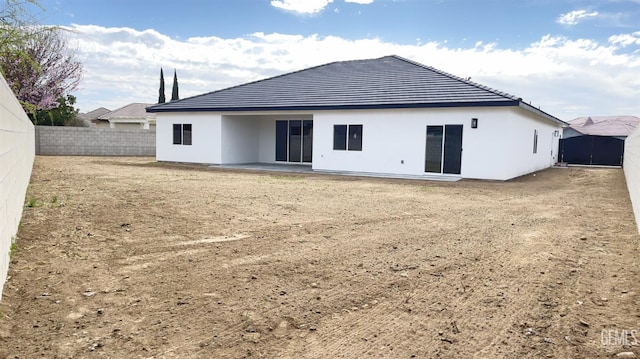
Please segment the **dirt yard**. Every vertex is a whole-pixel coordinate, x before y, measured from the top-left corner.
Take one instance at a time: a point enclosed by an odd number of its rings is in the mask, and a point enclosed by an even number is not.
[[[194,166],[159,164],[148,158],[37,157],[19,235],[0,307],[0,357],[14,358],[368,358],[610,358],[621,352],[640,352],[640,248],[622,169],[552,169],[507,182],[464,181],[449,183],[311,175],[242,172]]]

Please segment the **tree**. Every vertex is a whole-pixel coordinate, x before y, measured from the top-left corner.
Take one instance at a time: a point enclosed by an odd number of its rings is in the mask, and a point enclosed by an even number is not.
[[[22,43],[27,35],[29,34],[23,30],[38,22],[36,22],[33,16],[29,15],[25,7],[29,5],[33,5],[43,11],[43,9],[36,0],[1,0],[4,4],[0,11],[0,49],[3,49],[11,45]]]
[[[34,10],[45,11],[36,0],[0,0],[0,67],[0,71],[27,113],[34,115],[38,110],[46,110],[56,107],[58,103],[57,99],[76,89],[80,81],[82,73],[82,65],[75,57],[75,53],[69,50],[64,35],[64,30],[58,27],[40,26],[34,16],[30,14],[28,10]]]
[[[165,85],[163,73],[163,69],[161,67],[160,76],[160,81],[159,96],[158,103],[164,103],[166,102],[165,95]]]
[[[178,91],[179,93],[178,87],[178,83],[176,70],[174,68],[174,75],[172,92],[172,96],[171,101],[179,100],[179,96]]]
[[[15,43],[0,49],[0,69],[12,90],[27,112],[33,114],[39,110],[48,110],[58,106],[58,99],[69,93],[77,88],[81,79],[83,68],[82,64],[77,60],[74,52],[69,49],[61,29],[39,26],[19,31],[29,31],[20,43]]]
[[[78,116],[79,112],[74,106],[76,102],[76,97],[72,95],[68,95],[65,97],[60,96],[57,100],[57,106],[48,110],[40,110],[33,114],[28,114],[34,124],[39,125],[64,126],[69,126],[84,127],[88,125]]]

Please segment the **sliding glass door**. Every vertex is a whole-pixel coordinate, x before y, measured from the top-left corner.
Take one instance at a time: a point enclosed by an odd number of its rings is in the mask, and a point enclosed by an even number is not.
[[[302,123],[302,162],[308,162],[308,163],[312,162],[313,126],[313,120],[304,120]]]
[[[425,172],[430,173],[461,174],[462,144],[462,137],[463,125],[446,125],[444,126],[427,126],[426,137],[425,168]]]
[[[302,121],[298,120],[290,120],[289,123],[289,155],[288,162],[301,162],[302,134]]]
[[[445,128],[444,151],[443,158],[444,158],[443,169],[444,174],[461,174],[462,145],[462,137],[463,125],[446,125]]]
[[[275,143],[276,161],[287,162],[312,162],[313,120],[276,120],[276,139]]]
[[[443,133],[443,126],[427,126],[426,154],[425,159],[425,172],[436,173],[441,173],[442,161]]]

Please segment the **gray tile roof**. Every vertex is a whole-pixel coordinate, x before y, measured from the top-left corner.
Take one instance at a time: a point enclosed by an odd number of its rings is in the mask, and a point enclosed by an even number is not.
[[[434,107],[490,106],[519,106],[542,112],[523,103],[519,98],[418,63],[396,56],[387,56],[377,59],[359,60],[335,62],[273,77],[168,103],[151,106],[147,111],[152,112],[213,111],[223,112],[228,111],[310,110],[391,108]],[[554,120],[559,120],[545,113]]]

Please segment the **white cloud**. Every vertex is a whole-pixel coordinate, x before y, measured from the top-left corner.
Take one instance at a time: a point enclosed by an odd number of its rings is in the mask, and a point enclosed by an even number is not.
[[[625,34],[615,35],[608,38],[609,42],[615,45],[619,45],[623,47],[631,46],[632,45],[636,45],[640,46],[640,31],[629,34]]]
[[[434,67],[520,97],[564,120],[587,115],[640,115],[640,52],[634,50],[639,43],[640,33],[622,34],[611,37],[606,44],[588,39],[572,39],[548,35],[520,50],[503,49],[496,43],[479,42],[468,48],[455,48],[444,42],[430,42],[402,45],[375,39],[349,40],[333,36],[256,33],[238,38],[196,37],[183,40],[171,38],[154,30],[138,31],[133,29],[75,25],[68,34],[85,66],[85,76],[76,94],[80,110],[86,112],[102,106],[114,109],[132,102],[156,102],[158,97],[159,71],[161,65],[167,74],[176,67],[180,86],[180,93],[183,98],[329,62],[353,59],[373,58],[394,54]]]
[[[374,2],[374,0],[344,0],[345,2],[350,3],[355,3],[359,4],[366,5],[370,4]]]
[[[576,10],[560,15],[556,20],[557,23],[564,25],[574,25],[578,24],[581,20],[592,17],[595,17],[599,15],[598,11],[589,12],[586,10]]]
[[[334,0],[271,0],[271,5],[278,8],[285,10],[294,12],[302,14],[314,14],[320,12],[330,4]]]

